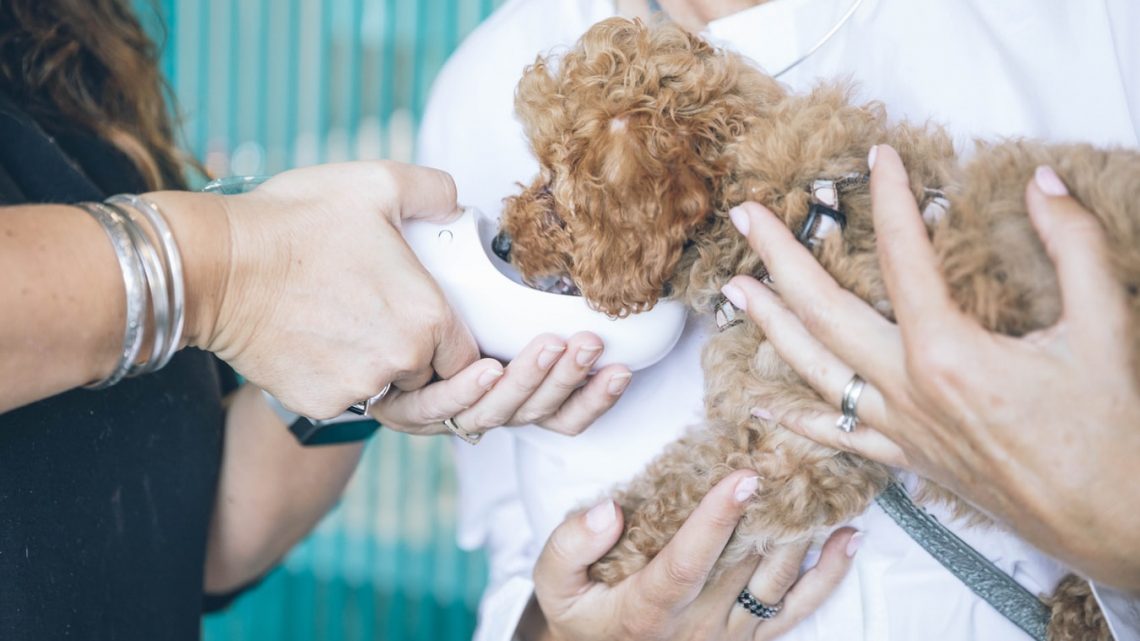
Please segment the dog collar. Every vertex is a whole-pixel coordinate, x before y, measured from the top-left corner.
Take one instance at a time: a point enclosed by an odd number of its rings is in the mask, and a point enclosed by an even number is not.
[[[841,208],[840,200],[844,190],[867,185],[870,179],[868,174],[853,172],[831,179],[817,179],[810,185],[811,203],[807,216],[794,236],[810,250],[814,250],[823,238],[837,227],[842,231],[846,227],[847,219]],[[922,217],[927,224],[933,226],[949,211],[950,201],[942,190],[924,187]],[[743,314],[725,296],[719,296],[714,303],[714,316],[719,332],[743,323]],[[756,278],[769,284],[772,280],[766,268],[762,266]]]
[[[861,173],[851,173],[832,179],[817,179],[810,185],[811,203],[808,214],[795,236],[803,244],[810,250],[815,248],[821,239],[837,227],[841,230],[846,227],[847,218],[840,208],[840,197],[843,191],[855,186],[861,186],[869,183],[869,176]],[[714,316],[719,332],[743,323],[743,313],[722,295],[718,297],[714,303]],[[766,268],[762,267],[757,277],[760,281],[770,283],[772,279]]]

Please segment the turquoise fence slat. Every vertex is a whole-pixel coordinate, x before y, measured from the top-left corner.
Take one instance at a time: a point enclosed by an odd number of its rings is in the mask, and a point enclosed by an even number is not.
[[[136,0],[144,21],[163,43],[162,68],[177,99],[182,119],[182,144],[216,176],[268,174],[318,162],[376,158],[411,160],[415,133],[434,75],[461,39],[503,0]],[[339,506],[260,584],[223,613],[205,618],[204,641],[299,641],[456,640],[470,638],[486,571],[483,556],[460,551],[455,545],[455,477],[445,439],[414,438],[382,429],[366,448],[360,466]]]

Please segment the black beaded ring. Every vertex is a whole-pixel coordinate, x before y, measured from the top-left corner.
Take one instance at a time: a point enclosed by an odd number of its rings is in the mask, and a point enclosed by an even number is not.
[[[737,598],[737,603],[746,609],[751,614],[763,620],[769,620],[775,617],[782,609],[782,601],[774,605],[768,605],[761,602],[754,597],[746,587],[742,591]]]

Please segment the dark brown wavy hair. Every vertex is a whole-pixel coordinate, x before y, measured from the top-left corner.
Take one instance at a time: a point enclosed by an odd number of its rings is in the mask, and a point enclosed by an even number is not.
[[[168,90],[158,66],[158,48],[144,31],[128,0],[0,0],[0,87],[49,132],[71,131],[91,134],[113,144],[132,160],[150,189],[184,188],[187,159],[180,153],[174,139],[174,128],[167,98]]]

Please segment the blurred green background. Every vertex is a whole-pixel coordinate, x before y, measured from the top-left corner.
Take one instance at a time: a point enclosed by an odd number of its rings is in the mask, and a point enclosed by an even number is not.
[[[136,0],[140,13],[163,45],[163,68],[175,93],[182,118],[183,144],[216,176],[275,173],[294,166],[359,158],[411,159],[416,128],[434,75],[460,40],[503,0]],[[415,438],[381,430],[365,450],[363,461],[338,508],[260,584],[223,613],[207,617],[204,628],[205,641],[370,640],[453,640],[470,638],[486,570],[482,556],[460,551],[455,544],[455,479],[445,438]]]

